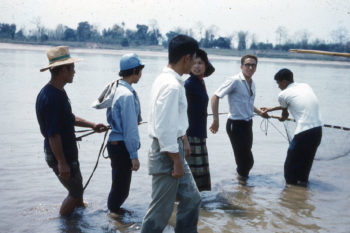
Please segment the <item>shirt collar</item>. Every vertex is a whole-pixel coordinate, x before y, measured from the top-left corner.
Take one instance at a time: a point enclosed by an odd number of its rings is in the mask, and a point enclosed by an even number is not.
[[[119,85],[122,85],[129,89],[133,94],[134,90],[133,88],[130,84],[125,81],[121,79],[119,81]]]
[[[295,85],[295,82],[293,82],[289,84],[284,90],[286,90],[286,89],[291,87]]]
[[[242,72],[242,70],[239,74],[239,78],[243,81],[247,81],[246,80]]]
[[[242,72],[242,70],[239,74],[239,78],[243,81],[247,82],[248,84],[248,82],[244,76]],[[251,81],[253,84],[253,80],[251,77]]]
[[[168,67],[164,67],[163,72],[168,73],[170,73],[175,76],[175,77],[181,84],[185,84],[184,83],[185,80],[181,77],[183,76],[181,76],[176,72],[172,69]]]

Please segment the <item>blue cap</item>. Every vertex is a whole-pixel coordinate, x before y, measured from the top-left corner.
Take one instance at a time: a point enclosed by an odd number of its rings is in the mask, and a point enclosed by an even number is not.
[[[137,54],[133,53],[129,53],[124,55],[123,55],[120,61],[120,71],[122,71],[132,69],[136,67],[143,66],[145,66],[144,65],[139,58]]]

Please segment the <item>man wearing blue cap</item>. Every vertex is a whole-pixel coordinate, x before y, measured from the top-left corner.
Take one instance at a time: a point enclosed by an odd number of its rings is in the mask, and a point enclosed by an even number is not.
[[[132,171],[137,171],[140,166],[138,158],[138,150],[140,147],[140,141],[138,129],[138,125],[142,120],[141,116],[140,103],[137,94],[131,85],[138,82],[141,77],[144,66],[136,54],[131,53],[123,55],[120,61],[120,70],[119,75],[121,79],[115,81],[108,85],[93,106],[98,109],[107,108],[107,120],[112,129],[108,139],[107,148],[109,156],[111,160],[112,174],[112,184],[108,199],[108,208],[111,212],[116,213],[120,212],[120,207],[124,202],[128,196],[131,182]]]

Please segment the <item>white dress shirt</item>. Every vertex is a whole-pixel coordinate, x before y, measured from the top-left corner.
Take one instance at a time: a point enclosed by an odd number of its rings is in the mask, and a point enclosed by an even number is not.
[[[278,100],[282,108],[287,108],[292,115],[296,121],[297,125],[296,129],[294,133],[295,135],[299,133],[315,127],[323,125],[320,119],[319,106],[318,100],[312,89],[308,84],[302,83],[290,83],[287,88],[283,90],[279,93]]]
[[[252,94],[251,96],[249,85],[244,77],[242,71],[234,76],[229,78],[216,90],[215,95],[219,97],[219,98],[223,98],[224,96],[228,95],[229,113],[228,117],[233,120],[244,120],[248,121],[252,119],[254,112],[255,87],[255,85],[252,79],[251,88]]]
[[[164,152],[179,153],[177,138],[185,135],[188,127],[187,108],[187,102],[185,93],[184,82],[180,75],[176,73],[172,68],[165,67],[160,75],[155,80],[152,87],[151,96],[151,102],[149,126],[148,125],[150,137],[158,139],[160,146],[160,151]]]

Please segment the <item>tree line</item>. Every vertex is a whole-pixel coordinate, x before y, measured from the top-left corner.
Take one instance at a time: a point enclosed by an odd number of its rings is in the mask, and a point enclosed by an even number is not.
[[[45,28],[38,20],[35,28],[27,33],[23,28],[17,30],[16,24],[0,23],[0,39],[28,43],[32,42],[39,43],[45,43],[51,41],[78,42],[91,42],[104,44],[119,45],[123,47],[136,46],[162,45],[166,47],[171,39],[179,34],[185,34],[193,36],[193,30],[186,30],[179,28],[168,32],[162,35],[159,29],[154,25],[137,24],[135,29],[131,29],[125,28],[125,23],[115,24],[111,27],[100,30],[95,26],[86,21],[79,23],[76,29],[60,24],[54,30]],[[201,47],[206,48],[234,49],[241,50],[272,50],[287,51],[292,48],[305,49],[310,49],[340,52],[350,52],[350,41],[346,29],[340,28],[332,32],[333,42],[324,43],[324,40],[317,39],[310,41],[310,34],[306,31],[299,33],[299,38],[291,41],[286,28],[281,26],[276,29],[276,43],[262,42],[257,41],[255,35],[244,31],[239,31],[229,36],[217,36],[213,28],[206,29],[200,34],[199,43]]]

